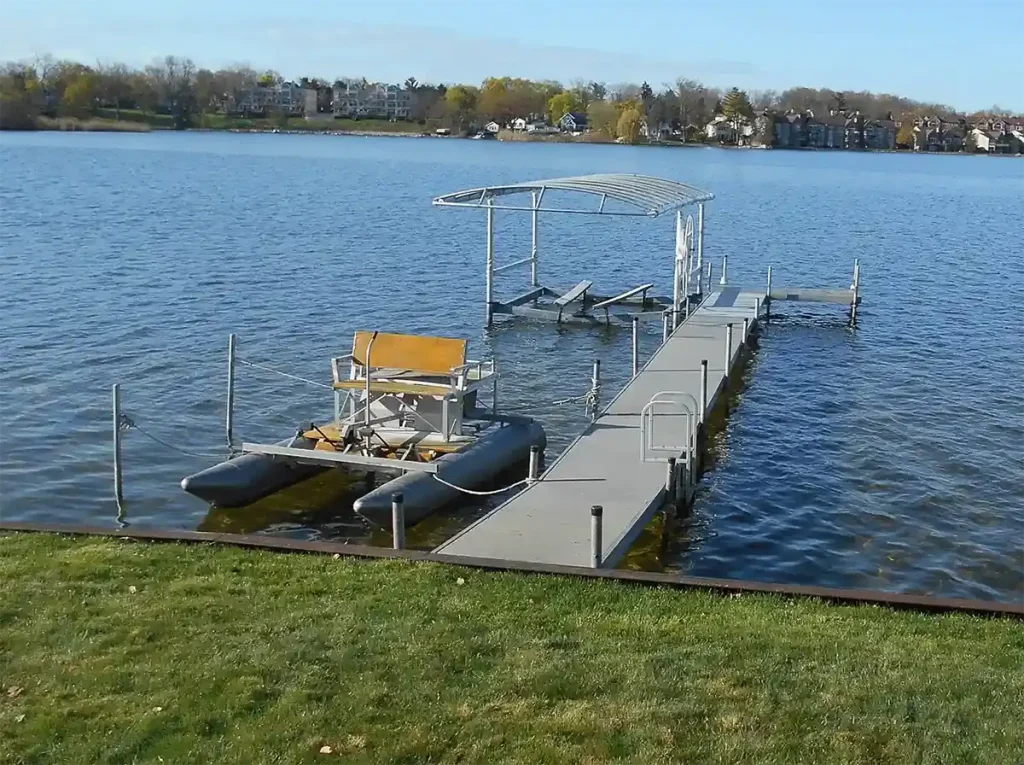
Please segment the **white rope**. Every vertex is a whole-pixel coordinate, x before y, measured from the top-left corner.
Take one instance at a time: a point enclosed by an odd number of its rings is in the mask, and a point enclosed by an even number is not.
[[[435,473],[431,474],[434,479],[449,487],[470,495],[477,496],[487,496],[499,494],[506,492],[522,484],[529,484],[530,478],[523,479],[503,488],[490,491],[477,491],[458,486],[444,480]]]
[[[241,364],[259,369],[288,378],[306,383],[315,386],[333,390],[333,386],[314,381],[262,365],[245,360],[240,358],[236,358],[236,362]]]
[[[205,453],[182,448],[174,445],[163,439],[149,432],[137,424],[132,418],[127,415],[122,413],[120,423],[120,427],[125,430],[132,429],[136,430],[140,433],[154,442],[176,452],[189,456],[203,458],[223,458],[225,453]]]

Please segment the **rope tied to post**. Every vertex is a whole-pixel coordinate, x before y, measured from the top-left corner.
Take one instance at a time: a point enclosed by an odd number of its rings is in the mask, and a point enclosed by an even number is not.
[[[205,453],[190,450],[179,447],[151,433],[137,424],[134,419],[126,414],[122,413],[119,422],[119,430],[135,430],[156,443],[174,451],[189,456],[203,458],[222,458],[226,455],[222,453],[217,454]]]
[[[600,394],[600,385],[596,389],[592,388],[582,394],[577,395],[537,405],[513,408],[507,411],[518,413],[537,411],[549,408],[555,406],[583,403],[589,406],[594,404]]]

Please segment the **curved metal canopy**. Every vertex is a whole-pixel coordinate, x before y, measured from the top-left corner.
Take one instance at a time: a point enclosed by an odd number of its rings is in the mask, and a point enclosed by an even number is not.
[[[712,200],[714,195],[690,185],[666,179],[636,174],[599,174],[593,175],[558,178],[515,184],[476,188],[435,197],[433,205],[530,211],[655,217],[660,214],[686,206]],[[584,193],[599,196],[601,200],[597,209],[547,208],[542,206],[544,194],[548,190]],[[496,198],[530,192],[533,196],[531,205],[503,204],[496,202]],[[606,200],[613,200],[634,208],[639,208],[639,212],[605,210]]]

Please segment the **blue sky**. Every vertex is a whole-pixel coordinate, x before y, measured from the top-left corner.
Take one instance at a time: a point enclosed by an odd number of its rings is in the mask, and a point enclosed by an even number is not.
[[[577,78],[615,83],[649,81],[655,88],[684,75],[714,86],[780,90],[795,85],[892,92],[969,111],[997,105],[1024,112],[1024,0],[725,0],[443,0],[352,2],[345,0],[203,0],[78,0],[0,0],[0,59],[21,59],[45,53],[87,61],[121,61],[138,66],[167,53],[186,56],[209,68],[238,63],[275,69],[285,76],[364,76],[372,80],[402,81],[411,74],[423,82],[477,82],[492,74],[570,81]]]

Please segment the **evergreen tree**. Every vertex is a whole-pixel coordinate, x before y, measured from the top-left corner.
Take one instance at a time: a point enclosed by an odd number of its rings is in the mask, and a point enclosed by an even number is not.
[[[753,109],[748,96],[746,92],[733,87],[726,94],[722,102],[722,114],[730,121],[738,141],[741,125],[753,119]]]

